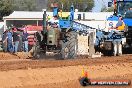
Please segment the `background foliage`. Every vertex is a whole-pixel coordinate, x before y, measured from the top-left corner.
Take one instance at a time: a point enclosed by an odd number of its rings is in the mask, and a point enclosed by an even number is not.
[[[43,11],[41,10],[46,8],[48,11],[52,11],[52,8],[50,7],[51,5],[49,4],[54,3],[58,3],[59,7],[60,8],[64,10],[62,11],[69,11],[70,6],[73,2],[75,9],[78,9],[78,11],[88,12],[89,11],[93,8],[94,4],[94,0],[0,0],[0,18],[1,20],[3,16],[7,16],[13,12],[14,11]]]
[[[69,11],[69,9],[72,3],[74,4],[74,8],[77,9],[79,9],[77,10],[83,12],[87,12],[91,10],[92,10],[92,9],[94,6],[94,0],[49,0],[48,5],[48,9],[51,10],[53,10],[49,7],[51,3],[58,3],[60,8],[64,10],[62,11]]]
[[[111,7],[107,8],[106,6],[102,6],[104,7],[101,9],[101,12],[113,12],[114,11],[114,7]]]

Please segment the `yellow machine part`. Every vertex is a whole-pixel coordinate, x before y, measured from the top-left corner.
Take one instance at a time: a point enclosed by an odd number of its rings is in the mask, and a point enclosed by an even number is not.
[[[84,71],[84,67],[82,70],[81,77],[88,77],[88,75],[87,71]]]
[[[68,17],[69,16],[69,12],[59,12],[58,15],[59,13],[59,17]]]
[[[47,16],[47,18],[49,21],[52,17],[51,16]]]
[[[123,21],[123,24],[116,29],[119,30],[121,31],[125,29],[125,23]]]

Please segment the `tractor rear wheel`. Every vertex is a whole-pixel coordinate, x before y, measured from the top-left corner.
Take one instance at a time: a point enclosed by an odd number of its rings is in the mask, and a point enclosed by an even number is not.
[[[77,33],[73,31],[69,32],[66,34],[66,38],[67,37],[65,41],[62,41],[62,45],[61,54],[63,59],[67,59],[70,58],[68,59],[75,58],[77,55],[77,51],[78,47],[77,40]]]
[[[39,59],[40,57],[40,47],[39,42],[36,41],[36,43],[33,47],[33,56],[35,59]]]
[[[41,45],[40,46],[41,42],[41,36],[39,32],[36,32],[35,35],[35,40],[36,42],[33,47],[33,56],[35,59],[39,59],[41,54],[41,49],[40,51]]]

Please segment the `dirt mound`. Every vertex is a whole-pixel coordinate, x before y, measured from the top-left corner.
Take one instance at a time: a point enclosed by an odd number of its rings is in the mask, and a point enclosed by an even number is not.
[[[20,52],[14,54],[10,53],[8,53],[0,52],[0,60],[4,60],[17,59],[24,59],[28,58],[29,55],[31,57],[30,53]]]
[[[0,52],[0,60],[4,60],[15,59],[19,59],[19,57],[15,55],[8,53]]]

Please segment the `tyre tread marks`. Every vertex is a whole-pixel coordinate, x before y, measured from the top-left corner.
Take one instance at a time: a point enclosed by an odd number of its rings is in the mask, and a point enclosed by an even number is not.
[[[76,50],[77,50],[77,35],[76,32],[74,32],[72,31],[72,32],[70,32],[67,35],[69,37],[67,39],[69,40],[67,41],[68,42],[67,44],[68,44],[67,46],[68,46],[68,49],[69,49],[69,58],[75,58],[76,57]],[[76,47],[75,46],[76,46]],[[75,48],[76,48],[76,49]]]

